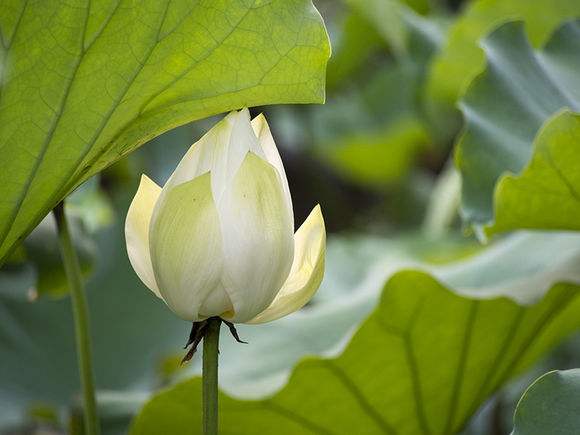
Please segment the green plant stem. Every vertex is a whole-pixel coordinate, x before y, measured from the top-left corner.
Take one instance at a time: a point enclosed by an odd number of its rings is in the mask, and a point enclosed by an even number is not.
[[[205,335],[203,341],[203,429],[205,435],[218,435],[218,360],[219,336],[221,319],[215,317],[209,319]]]
[[[68,281],[71,297],[74,319],[77,356],[82,388],[85,431],[86,435],[99,435],[99,428],[96,403],[91,351],[91,340],[89,330],[88,312],[87,305],[78,258],[74,249],[67,220],[64,209],[64,203],[60,202],[53,211],[56,220],[61,253]]]

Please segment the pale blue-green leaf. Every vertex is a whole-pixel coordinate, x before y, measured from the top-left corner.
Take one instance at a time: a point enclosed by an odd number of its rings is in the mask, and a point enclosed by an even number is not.
[[[471,79],[479,73],[484,66],[484,55],[479,46],[479,40],[499,25],[509,20],[520,19],[526,23],[526,32],[534,46],[542,45],[556,28],[565,20],[573,19],[580,16],[580,2],[573,0],[474,0],[465,5],[464,11],[453,23],[449,29],[447,40],[442,49],[435,57],[431,65],[426,90],[428,113],[433,125],[442,138],[451,139],[459,127],[459,119],[455,104]]]
[[[502,25],[485,39],[482,44],[486,54],[488,65],[485,71],[472,82],[463,97],[460,106],[466,121],[466,128],[458,143],[456,162],[463,177],[462,209],[465,219],[479,228],[493,221],[493,196],[496,183],[505,174],[519,174],[532,157],[534,140],[540,128],[549,117],[563,108],[580,109],[580,61],[580,21],[574,21],[561,26],[541,50],[535,51],[525,37],[523,22],[512,22]]]
[[[550,372],[537,379],[525,392],[519,402],[514,417],[514,429],[511,435],[572,435],[578,433],[580,426],[580,414],[579,410],[580,398],[580,368],[571,370]]]

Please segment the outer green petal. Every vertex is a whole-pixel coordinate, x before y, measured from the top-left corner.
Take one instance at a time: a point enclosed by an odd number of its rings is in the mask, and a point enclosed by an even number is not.
[[[153,214],[150,230],[150,248],[153,267],[160,292],[167,304],[179,317],[191,321],[198,321],[209,315],[219,315],[233,308],[220,283],[223,262],[222,251],[222,238],[220,234],[218,213],[212,197],[210,175],[206,173],[190,181],[169,189],[165,187]],[[211,293],[211,313],[200,314],[201,307]]]
[[[279,174],[287,205],[290,210],[293,210],[292,200],[287,178],[282,161],[267,121],[264,115],[260,114],[252,120],[251,124],[266,159],[271,165],[275,167]]]
[[[234,306],[234,315],[228,319],[239,323],[248,321],[269,306],[287,278],[291,268],[294,247],[293,238],[292,213],[287,206],[278,171],[266,161],[254,154],[249,152],[235,177],[224,194],[222,200],[218,205],[224,246],[224,269],[223,282]]]
[[[295,251],[294,260],[290,274],[283,286],[271,305],[253,319],[246,323],[263,323],[275,320],[287,315],[303,307],[312,297],[321,284],[323,278],[325,265],[326,238],[324,221],[320,207],[318,204],[295,234]]]
[[[153,211],[161,191],[160,187],[145,175],[142,175],[138,190],[129,208],[126,219],[125,226],[125,234],[128,256],[132,266],[139,277],[145,285],[161,298],[161,295],[158,288],[152,266],[149,245],[149,227]]]

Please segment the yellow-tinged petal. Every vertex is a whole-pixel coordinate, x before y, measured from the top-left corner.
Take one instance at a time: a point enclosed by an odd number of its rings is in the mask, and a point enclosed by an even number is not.
[[[152,265],[161,294],[168,306],[181,318],[191,321],[199,321],[206,317],[232,311],[232,305],[221,284],[221,278],[223,262],[222,245],[218,213],[212,196],[210,172],[171,188],[166,185],[153,214],[150,230],[150,246]]]
[[[249,152],[232,182],[226,190],[218,206],[224,247],[224,266],[223,283],[234,306],[234,314],[228,320],[239,323],[248,321],[269,306],[288,276],[292,264],[294,244],[293,240],[292,211],[287,207],[279,175],[276,169],[264,159]]]
[[[294,260],[290,274],[279,293],[269,307],[247,323],[263,323],[275,320],[287,315],[299,309],[309,301],[321,284],[324,273],[326,242],[325,226],[320,206],[317,205],[296,233],[295,238]]]
[[[155,293],[159,297],[161,297],[154,275],[149,248],[149,227],[153,211],[161,191],[160,187],[145,175],[142,175],[138,190],[130,205],[127,215],[125,225],[125,235],[128,255],[130,262],[136,273],[145,285]]]

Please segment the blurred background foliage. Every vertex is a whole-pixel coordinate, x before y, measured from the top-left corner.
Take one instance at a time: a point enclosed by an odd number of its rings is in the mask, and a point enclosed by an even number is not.
[[[481,37],[502,23],[517,18],[525,21],[525,30],[533,46],[541,46],[561,22],[580,15],[580,3],[575,0],[406,0],[317,0],[316,5],[325,19],[334,50],[327,72],[327,96],[326,105],[252,107],[253,116],[265,111],[282,156],[291,187],[296,222],[302,222],[316,202],[322,205],[329,234],[328,266],[325,281],[315,300],[304,311],[312,314],[239,331],[253,349],[239,349],[224,338],[222,377],[231,383],[230,392],[256,398],[283,385],[292,366],[305,355],[320,355],[338,346],[373,309],[387,275],[383,269],[419,263],[432,267],[474,257],[484,249],[458,220],[459,179],[452,166],[453,146],[463,126],[456,103],[469,83],[485,66],[484,54],[478,45]],[[105,434],[125,434],[130,420],[147,399],[149,392],[199,371],[198,355],[189,367],[180,368],[178,363],[189,326],[176,318],[146,290],[129,266],[123,236],[124,217],[142,173],[163,184],[183,154],[220,117],[215,117],[176,128],[155,139],[85,183],[72,196],[66,207],[74,220],[74,237],[87,281],[101,415]],[[0,271],[0,432],[10,434],[79,432],[78,386],[71,312],[52,219],[50,214],[12,255]],[[487,400],[465,429],[465,434],[504,434],[511,431],[514,406],[525,386],[548,368],[571,368],[580,356],[580,340],[573,336],[540,364]],[[229,355],[248,366],[227,363]]]

